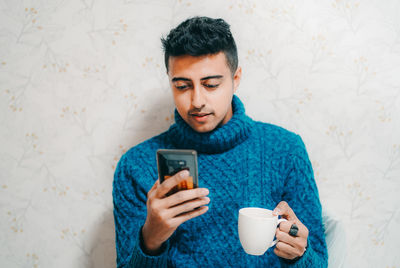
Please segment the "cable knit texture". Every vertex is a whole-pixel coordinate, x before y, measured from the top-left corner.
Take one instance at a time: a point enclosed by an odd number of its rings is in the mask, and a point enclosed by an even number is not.
[[[114,215],[116,235],[117,267],[315,267],[326,267],[328,258],[321,215],[321,206],[312,168],[304,144],[299,136],[280,127],[270,124],[254,121],[245,114],[244,106],[235,94],[232,101],[233,117],[224,125],[208,133],[196,133],[180,116],[175,109],[175,123],[166,131],[130,149],[121,157],[114,175],[113,189]],[[198,153],[199,177],[199,185],[210,190],[209,210],[204,214],[181,224],[170,238],[164,243],[160,254],[156,256],[146,255],[142,249],[141,229],[146,219],[147,210],[146,205],[147,193],[157,179],[156,150],[161,148],[197,149]],[[252,206],[272,209],[282,200],[287,201],[298,217],[309,228],[308,248],[304,255],[294,263],[290,263],[276,256],[271,248],[262,256],[247,255],[242,248],[238,236],[238,212],[240,208]]]

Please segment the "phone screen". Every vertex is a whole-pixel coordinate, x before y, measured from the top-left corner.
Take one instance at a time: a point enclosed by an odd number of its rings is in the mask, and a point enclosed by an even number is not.
[[[171,190],[167,195],[168,196],[178,191],[183,190],[197,188],[198,186],[197,156],[197,152],[194,150],[163,149],[162,149],[157,151],[157,161],[160,183],[168,179],[180,171],[185,169],[189,171],[190,175],[188,179],[180,183]]]

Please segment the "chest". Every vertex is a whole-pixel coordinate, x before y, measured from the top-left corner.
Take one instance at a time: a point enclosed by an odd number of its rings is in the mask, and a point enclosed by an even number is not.
[[[209,196],[211,200],[209,207],[217,209],[228,209],[237,210],[242,207],[253,206],[270,208],[280,201],[282,194],[285,177],[285,171],[281,164],[281,160],[276,158],[265,148],[256,148],[252,146],[243,146],[222,154],[206,155],[199,155],[198,163],[199,167],[199,187],[204,187],[210,190]]]

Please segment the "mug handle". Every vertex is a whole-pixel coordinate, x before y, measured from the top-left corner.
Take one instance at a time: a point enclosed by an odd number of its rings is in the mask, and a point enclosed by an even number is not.
[[[272,241],[270,247],[272,247],[276,245],[279,241],[278,239],[274,239],[276,240]],[[277,227],[281,222],[286,221],[288,221],[286,219],[280,218],[282,219],[278,219]]]

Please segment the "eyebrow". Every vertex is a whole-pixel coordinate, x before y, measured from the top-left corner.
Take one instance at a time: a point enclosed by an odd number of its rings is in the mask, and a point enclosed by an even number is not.
[[[215,75],[213,76],[209,76],[199,79],[201,80],[216,79],[220,79],[224,77],[221,75]]]
[[[182,77],[174,77],[172,80],[172,82],[181,81],[192,81],[190,79]]]
[[[209,76],[199,79],[202,81],[210,79],[220,79],[224,77],[221,75],[212,75],[214,76]],[[190,81],[192,80],[184,77],[174,77],[172,80],[172,82],[181,81]]]

